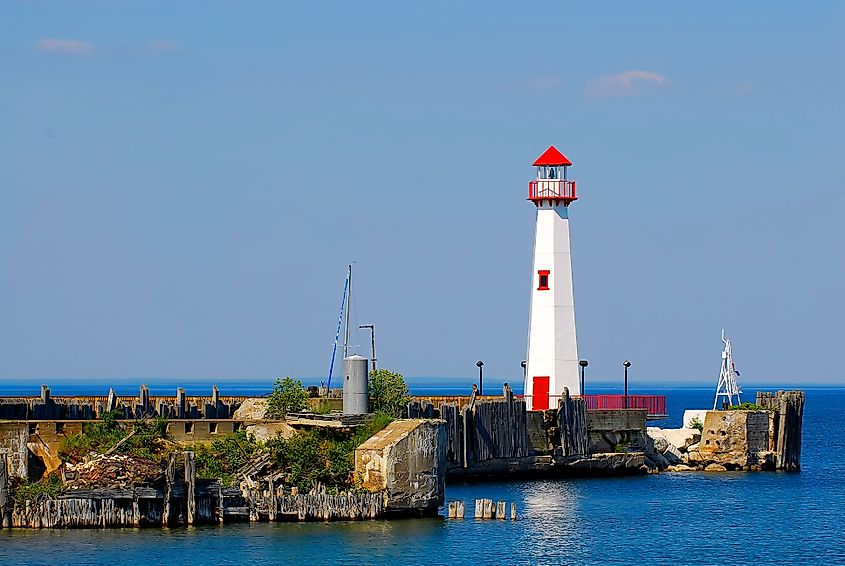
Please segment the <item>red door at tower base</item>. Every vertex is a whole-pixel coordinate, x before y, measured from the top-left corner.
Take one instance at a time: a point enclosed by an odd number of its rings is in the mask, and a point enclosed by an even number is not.
[[[533,387],[532,410],[547,410],[549,407],[549,376],[535,376],[533,379]]]

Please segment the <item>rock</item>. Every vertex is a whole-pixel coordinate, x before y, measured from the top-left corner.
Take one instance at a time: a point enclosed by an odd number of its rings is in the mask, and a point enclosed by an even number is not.
[[[659,452],[654,451],[647,454],[647,458],[653,462],[657,467],[662,470],[667,468],[671,463]]]
[[[707,465],[704,469],[704,471],[709,472],[726,472],[727,468],[724,466],[720,464],[716,463],[712,463]]]
[[[647,427],[647,433],[648,437],[652,440],[653,444],[654,451],[661,453],[665,451],[669,443],[661,428],[654,427]]]
[[[679,464],[683,462],[682,454],[674,445],[668,444],[667,448],[662,454],[670,464]]]
[[[273,439],[280,435],[284,439],[288,439],[296,433],[295,429],[285,422],[281,421],[276,421],[272,422],[264,422],[245,426],[246,433],[254,436],[256,440],[263,442]]]
[[[689,446],[698,443],[701,439],[701,434],[697,429],[689,428],[683,428],[679,429],[665,429],[661,431],[663,435],[669,443],[677,448],[681,452],[686,451]]]
[[[667,469],[667,471],[672,472],[683,472],[694,471],[695,468],[682,464],[678,464],[676,465],[670,465]]]
[[[233,419],[238,420],[262,420],[266,418],[267,398],[246,398],[233,415]]]

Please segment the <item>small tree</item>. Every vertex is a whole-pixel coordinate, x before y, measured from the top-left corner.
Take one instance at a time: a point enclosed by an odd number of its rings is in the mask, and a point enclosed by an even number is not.
[[[273,390],[268,400],[267,407],[267,415],[272,418],[282,418],[286,413],[301,411],[306,408],[309,396],[308,392],[304,388],[300,380],[295,380],[289,377],[283,379],[277,378],[274,383]]]
[[[379,369],[370,373],[369,385],[370,403],[371,411],[385,413],[400,419],[407,411],[407,404],[409,400],[409,390],[402,375],[385,369]]]
[[[689,428],[691,428],[699,430],[699,432],[703,432],[704,425],[700,418],[697,416],[690,418],[689,424]]]

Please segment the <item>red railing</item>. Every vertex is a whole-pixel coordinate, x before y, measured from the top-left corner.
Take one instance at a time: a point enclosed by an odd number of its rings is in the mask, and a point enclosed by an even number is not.
[[[577,199],[576,192],[576,181],[554,180],[536,180],[529,182],[528,191],[528,200],[556,199],[572,201]]]
[[[647,415],[653,417],[666,415],[666,400],[665,396],[659,395],[627,395],[629,396],[614,394],[602,394],[598,395],[583,395],[586,402],[586,409],[591,410],[604,409],[608,410],[633,409],[646,409]]]

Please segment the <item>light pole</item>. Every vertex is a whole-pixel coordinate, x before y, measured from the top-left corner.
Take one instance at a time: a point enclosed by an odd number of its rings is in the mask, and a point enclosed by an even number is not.
[[[527,363],[524,359],[520,364],[523,371],[523,380],[524,382],[527,375]]]
[[[483,395],[483,370],[482,370],[484,363],[480,360],[476,362],[476,366],[478,367],[479,373],[479,396]]]
[[[376,370],[376,361],[375,334],[375,327],[374,323],[370,324],[359,325],[359,329],[369,329],[371,332],[372,356],[372,369],[374,373]]]
[[[624,371],[624,408],[628,410],[628,369],[631,365],[631,362],[627,360],[623,361]]]
[[[588,365],[588,360],[584,359],[579,360],[580,372],[580,393],[583,398],[585,394],[585,369]]]

